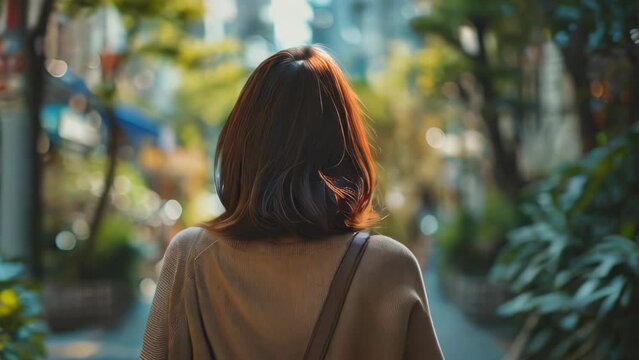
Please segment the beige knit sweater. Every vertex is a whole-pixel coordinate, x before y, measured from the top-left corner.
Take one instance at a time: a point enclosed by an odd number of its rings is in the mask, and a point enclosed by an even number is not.
[[[177,234],[168,247],[145,331],[140,359],[302,359],[310,336],[333,276],[353,234],[343,234],[320,240],[301,240],[286,242],[272,240],[236,241],[212,234],[200,228],[189,228]],[[353,280],[334,336],[327,355],[327,359],[443,359],[432,324],[419,265],[407,247],[387,237],[373,235]]]

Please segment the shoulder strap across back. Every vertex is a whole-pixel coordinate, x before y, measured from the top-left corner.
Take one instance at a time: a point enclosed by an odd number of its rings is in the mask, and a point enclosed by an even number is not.
[[[370,236],[369,232],[357,232],[354,236],[349,245],[332,280],[328,293],[308,344],[304,358],[306,360],[315,360],[324,359],[326,355],[341,313],[348,291],[357,268],[365,250]]]

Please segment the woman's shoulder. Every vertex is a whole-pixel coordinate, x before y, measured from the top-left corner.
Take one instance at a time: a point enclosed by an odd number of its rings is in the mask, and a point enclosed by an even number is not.
[[[402,277],[409,276],[413,277],[417,276],[421,277],[421,272],[419,264],[414,254],[402,243],[390,237],[380,234],[374,234],[370,237],[366,252],[366,256],[369,262],[374,264],[374,268],[385,273],[394,273]]]
[[[207,247],[212,242],[206,230],[200,227],[188,227],[175,234],[168,245],[165,253],[165,257],[173,257],[179,260],[184,261],[195,258],[197,254]]]
[[[409,262],[417,262],[417,261],[414,255],[408,247],[402,243],[386,235],[374,233],[370,237],[367,251],[371,251],[376,255],[386,258],[392,261]]]
[[[370,237],[368,246],[360,264],[357,277],[358,289],[367,296],[374,293],[372,297],[395,304],[404,304],[407,310],[416,302],[425,303],[426,299],[425,290],[421,268],[415,256],[407,246],[387,236],[375,234]]]

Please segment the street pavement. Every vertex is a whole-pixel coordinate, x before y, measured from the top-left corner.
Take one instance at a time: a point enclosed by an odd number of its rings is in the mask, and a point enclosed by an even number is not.
[[[129,310],[120,323],[109,329],[96,328],[50,335],[47,340],[47,348],[49,359],[57,360],[70,359],[115,360],[129,360],[138,359],[148,312],[150,308],[150,301],[146,299],[138,299]]]
[[[504,358],[505,352],[494,333],[477,325],[464,316],[457,307],[448,301],[442,294],[435,271],[428,270],[423,273],[433,323],[444,355],[447,360],[499,360]]]

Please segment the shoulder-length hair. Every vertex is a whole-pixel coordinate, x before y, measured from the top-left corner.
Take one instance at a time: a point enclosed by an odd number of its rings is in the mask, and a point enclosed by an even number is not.
[[[237,239],[269,238],[292,235],[308,238],[317,238],[339,233],[360,230],[370,226],[379,219],[371,203],[376,183],[376,172],[357,98],[337,64],[327,53],[315,46],[305,46],[279,51],[261,63],[249,77],[219,136],[215,162],[215,186],[226,212],[204,225],[210,230]]]

